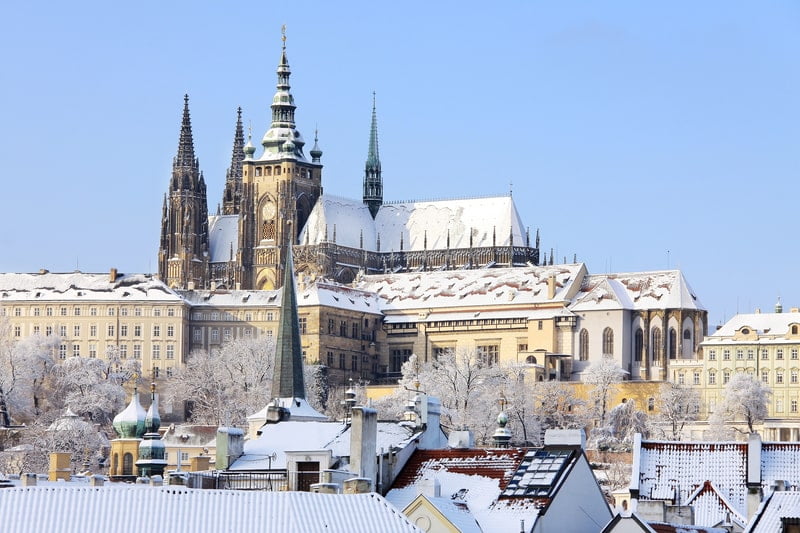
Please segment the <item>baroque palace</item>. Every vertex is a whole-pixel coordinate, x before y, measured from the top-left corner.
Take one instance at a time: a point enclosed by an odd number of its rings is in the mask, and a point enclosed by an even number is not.
[[[260,154],[243,132],[241,109],[237,116],[231,165],[227,173],[221,206],[209,217],[205,182],[194,150],[188,96],[184,102],[178,149],[164,202],[157,275],[65,273],[0,274],[0,314],[7,316],[15,339],[37,334],[57,336],[57,356],[104,357],[111,348],[123,357],[139,359],[145,372],[170,374],[195,349],[212,350],[231,339],[274,335],[278,323],[283,273],[290,246],[294,258],[303,353],[307,361],[326,365],[333,382],[354,378],[376,382],[393,379],[413,352],[426,361],[445,350],[476,349],[487,363],[515,362],[529,366],[539,379],[578,380],[588,364],[610,355],[625,369],[630,380],[660,381],[673,377],[672,366],[695,357],[707,329],[707,313],[679,270],[591,275],[583,263],[559,264],[540,258],[538,231],[532,242],[511,196],[422,202],[384,202],[374,99],[362,199],[352,200],[323,194],[321,152],[317,140],[305,156],[305,141],[297,129],[284,36],[277,72],[277,88],[271,103],[272,123],[262,138]]]

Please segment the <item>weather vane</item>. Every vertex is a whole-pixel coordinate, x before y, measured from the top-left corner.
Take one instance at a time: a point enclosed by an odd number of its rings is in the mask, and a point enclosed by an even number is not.
[[[281,38],[284,45],[285,47],[286,37],[286,26],[287,25],[283,24],[281,30],[282,34],[282,38]]]

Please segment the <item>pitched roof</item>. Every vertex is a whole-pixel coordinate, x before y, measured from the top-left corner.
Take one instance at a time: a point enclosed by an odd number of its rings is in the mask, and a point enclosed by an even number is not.
[[[162,530],[167,523],[171,533],[196,533],[225,531],[250,532],[318,531],[335,532],[419,532],[417,528],[403,515],[378,494],[341,495],[293,492],[215,490],[190,489],[174,486],[159,488],[136,485],[93,487],[64,485],[53,486],[5,488],[0,496],[0,510],[4,533],[20,533],[32,531],[81,531],[87,533],[113,531],[121,533]]]
[[[416,450],[396,478],[392,488],[402,488],[410,486],[426,477],[442,472],[449,472],[471,476],[474,475],[497,480],[500,488],[505,488],[526,453],[526,449],[514,448],[506,449],[452,449],[430,450]]]
[[[55,302],[70,301],[79,302],[110,301],[118,302],[161,301],[180,303],[181,299],[178,294],[152,275],[138,274],[118,274],[112,282],[109,273],[85,273],[77,271],[69,273],[0,273],[0,302],[14,301],[35,302]]]
[[[792,523],[795,524],[800,523],[800,492],[794,491],[775,491],[764,500],[749,524],[743,533],[770,533],[778,531],[782,531],[782,519],[794,519]]]
[[[236,260],[238,248],[238,231],[239,215],[212,215],[208,217],[208,229],[210,262],[215,263],[227,262],[232,260]]]
[[[800,324],[800,313],[791,312],[787,313],[767,313],[737,314],[729,320],[719,329],[708,336],[715,341],[717,338],[733,336],[737,331],[746,326],[757,332],[761,335],[767,334],[772,335],[784,335],[789,332],[789,326],[792,324]]]
[[[644,272],[603,274],[587,276],[584,279],[572,310],[610,309],[690,309],[705,310],[680,270],[666,270]]]

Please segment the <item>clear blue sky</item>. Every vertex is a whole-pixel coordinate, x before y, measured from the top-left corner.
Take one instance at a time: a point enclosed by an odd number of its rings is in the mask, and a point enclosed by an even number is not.
[[[325,192],[359,198],[368,139],[372,92],[377,91],[381,155],[386,199],[442,198],[507,193],[510,184],[524,223],[541,231],[543,249],[587,263],[590,272],[649,270],[680,267],[710,313],[710,328],[737,312],[771,308],[780,294],[785,307],[800,306],[797,239],[800,153],[800,2],[689,1],[660,2],[485,2],[265,2],[235,5],[221,2],[15,2],[4,5],[0,21],[0,175],[5,216],[0,235],[0,271],[104,271],[113,266],[127,272],[155,271],[161,207],[177,145],[183,94],[189,92],[196,151],[207,182],[211,212],[219,200],[230,159],[236,107],[240,105],[257,141],[267,131],[282,24],[286,24],[298,127],[309,142],[319,125]]]

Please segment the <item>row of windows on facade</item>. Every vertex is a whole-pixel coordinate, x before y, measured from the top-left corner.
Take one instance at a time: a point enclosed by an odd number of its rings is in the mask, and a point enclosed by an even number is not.
[[[275,165],[277,166],[256,166],[254,169],[254,177],[269,176],[279,176],[283,173],[291,173],[291,168],[287,167],[283,170],[281,166]],[[313,177],[311,170],[299,167],[294,167],[294,175],[309,179]],[[244,171],[244,176],[248,177],[248,171],[246,167]]]
[[[106,344],[106,354],[110,354],[113,349],[117,348],[120,359],[128,359],[128,344]],[[154,343],[151,347],[151,359],[156,360],[161,360],[162,346]],[[70,345],[67,343],[60,343],[58,347],[58,355],[60,359],[65,359],[68,355]],[[132,358],[137,360],[142,358],[143,348],[142,344],[132,344]],[[165,347],[165,358],[172,361],[175,357],[175,345],[168,343]],[[98,344],[88,344],[88,358],[97,358],[98,354]],[[77,357],[81,356],[82,345],[78,343],[71,343],[71,355]]]
[[[372,361],[371,366],[369,356],[362,354],[360,357],[359,354],[351,354],[350,359],[350,366],[349,370],[355,372],[359,371],[359,365],[363,371],[371,368],[372,373],[374,374],[378,372],[378,365],[377,361]],[[326,355],[326,365],[330,368],[337,368],[341,370],[346,370],[347,356],[343,353],[338,353],[338,362],[336,356],[333,351],[328,351]],[[362,364],[358,365],[361,358]]]
[[[221,332],[219,328],[210,328],[209,335],[209,340],[213,343],[220,343],[220,334],[222,334],[222,341],[227,342],[233,340],[233,331],[229,328],[223,328]],[[193,328],[193,343],[202,343],[203,339],[203,328]],[[243,336],[247,338],[252,337],[253,329],[248,327],[242,329]],[[261,329],[261,334],[271,337],[273,336],[273,331]]]
[[[371,332],[367,331],[369,328],[369,319],[364,317],[363,324],[363,330],[360,329],[360,322],[343,320],[339,320],[338,336],[371,341],[375,341],[375,334],[374,330]],[[329,318],[327,324],[327,335],[337,335],[336,319]],[[306,326],[305,317],[300,317],[300,324],[301,334],[305,334],[306,330]],[[378,319],[374,319],[374,326],[377,327],[378,323]]]
[[[659,360],[663,358],[663,350],[662,337],[660,328],[653,328],[651,337],[652,339],[652,355],[653,360]],[[588,361],[589,357],[589,332],[584,327],[579,334],[579,359],[582,361]],[[602,334],[602,351],[603,355],[613,355],[614,351],[614,331],[610,328],[605,328]],[[644,353],[644,331],[639,327],[634,334],[634,361],[641,361]],[[668,335],[667,353],[670,359],[677,359],[677,333],[674,328],[670,328]],[[686,329],[682,332],[684,340],[692,340],[691,330]]]
[[[149,316],[158,317],[162,316],[163,311],[163,307],[153,307],[153,308],[137,306],[132,307],[126,306],[109,306],[105,308],[105,316]],[[44,316],[85,316],[86,306],[75,306],[71,308],[71,314],[69,306],[46,306],[44,309]],[[19,307],[13,307],[13,316],[18,317],[25,316],[25,308]],[[175,307],[166,307],[166,316],[171,317],[180,316]],[[99,316],[100,309],[94,305],[88,308],[88,316]],[[31,316],[42,316],[42,308],[34,306],[31,310]],[[6,308],[0,308],[0,316],[7,316]]]
[[[752,348],[737,348],[735,351],[736,360],[755,360],[755,355],[758,349],[754,347]],[[774,348],[775,360],[783,360],[786,352],[785,348]],[[790,355],[790,360],[798,360],[798,347],[792,347],[788,350]],[[722,349],[722,360],[727,361],[731,360],[732,349]],[[717,349],[708,349],[708,361],[717,361]],[[770,350],[767,348],[760,348],[761,360],[769,360]]]
[[[477,361],[484,365],[491,366],[498,364],[499,360],[499,344],[484,344],[475,346]],[[400,372],[403,364],[408,361],[413,352],[412,347],[395,347],[390,349],[389,367],[388,371],[392,373],[396,373]],[[439,346],[434,346],[432,350],[433,359],[438,359],[447,353],[452,351],[453,347]],[[520,351],[527,351],[527,344],[519,344],[518,348],[525,348]],[[535,363],[535,357],[531,356],[525,361]]]
[[[779,413],[784,413],[785,403],[783,398],[775,398],[773,404],[773,408],[774,412]],[[800,404],[797,399],[791,399],[789,403],[790,408],[789,412],[795,414],[799,413],[798,408]],[[707,402],[707,411],[709,415],[715,411],[717,402],[715,398],[710,398]]]
[[[262,312],[256,311],[247,311],[236,313],[223,311],[223,312],[216,311],[208,312],[202,312],[196,311],[191,314],[192,320],[199,321],[207,320],[210,321],[234,321],[243,320],[249,322],[254,320],[259,321],[266,321],[270,322],[275,320],[276,314],[272,311],[266,311]]]
[[[133,337],[142,337],[143,325],[133,325],[131,329],[128,324],[121,324],[117,331],[116,324],[107,324],[105,329],[106,333],[106,337],[115,337],[115,333],[118,331],[120,337],[127,337],[131,332]],[[40,325],[32,325],[32,334],[50,336],[57,332],[60,337],[65,338],[68,334],[68,325],[50,326],[52,325],[45,326],[43,331]],[[90,324],[88,328],[90,338],[98,338],[99,326],[95,324]],[[72,325],[72,338],[80,337],[83,330],[81,325]],[[152,337],[157,338],[161,337],[162,325],[152,325]],[[164,329],[167,337],[175,337],[175,329],[173,325],[167,325]],[[14,337],[22,337],[22,327],[19,325],[14,325]]]
[[[729,382],[734,371],[730,369],[725,369],[718,371],[714,369],[708,370],[707,385],[716,385],[720,384],[725,385]],[[784,369],[777,369],[774,373],[774,385],[781,385],[786,383],[785,377],[786,373]],[[798,369],[791,369],[789,372],[789,384],[795,385],[800,383],[799,373]],[[760,379],[765,384],[771,384],[771,371],[767,369],[760,369]],[[696,371],[692,373],[692,385],[701,385],[701,371]],[[686,373],[678,373],[678,384],[686,384]],[[755,376],[756,370],[751,368],[749,369],[737,369],[736,372],[743,371],[751,375]],[[721,380],[717,378],[718,373],[722,375]]]

